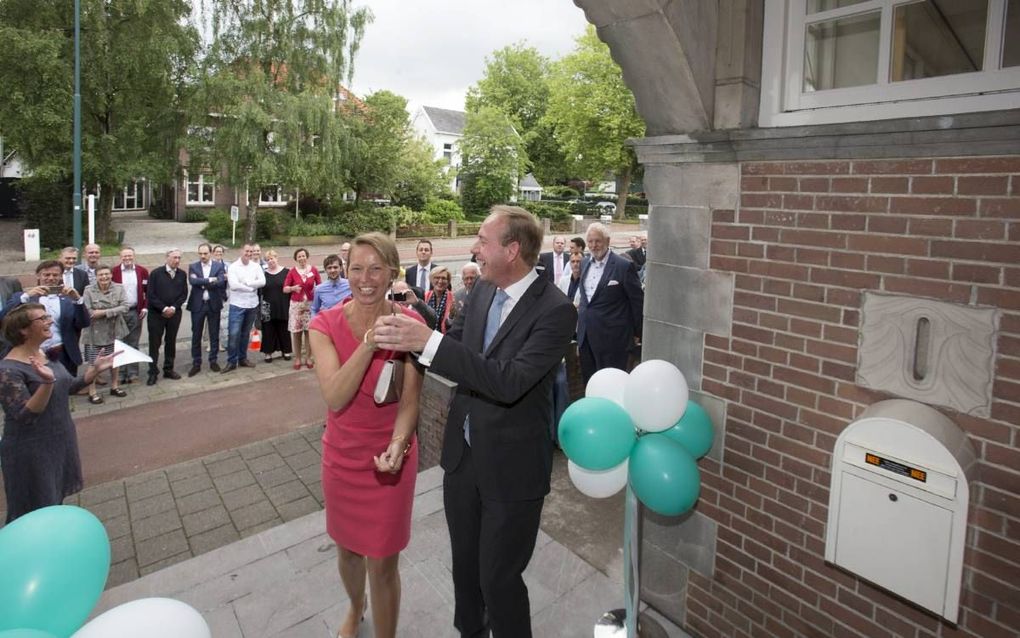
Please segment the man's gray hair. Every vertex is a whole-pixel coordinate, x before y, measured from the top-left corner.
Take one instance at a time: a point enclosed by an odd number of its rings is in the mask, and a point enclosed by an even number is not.
[[[586,235],[594,231],[603,237],[603,239],[610,240],[610,234],[609,230],[605,225],[600,222],[594,222],[587,227]]]
[[[481,271],[480,266],[476,262],[472,262],[468,261],[461,268],[461,274],[466,270],[473,270],[476,274],[480,275]]]
[[[167,250],[165,254],[166,257],[169,257],[172,253],[176,252],[178,253],[182,253],[181,249],[175,247]]]

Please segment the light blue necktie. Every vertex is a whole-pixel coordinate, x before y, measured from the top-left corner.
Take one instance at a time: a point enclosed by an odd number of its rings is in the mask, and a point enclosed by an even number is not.
[[[503,307],[510,297],[504,290],[498,289],[488,312],[486,326],[483,341],[483,353],[487,350],[498,331],[500,326]],[[464,439],[470,447],[469,416],[465,418],[464,429]]]

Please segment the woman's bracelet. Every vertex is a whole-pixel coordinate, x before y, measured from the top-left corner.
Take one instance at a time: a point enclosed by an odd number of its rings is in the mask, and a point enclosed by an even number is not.
[[[394,442],[407,442],[402,453],[405,457],[409,452],[411,447],[411,443],[407,440],[407,436],[397,434],[399,435],[394,435],[391,439],[391,444]]]
[[[369,335],[374,332],[374,328],[369,328],[364,334],[363,339],[363,343],[368,346],[372,350],[377,350],[378,346],[373,342],[369,342]]]

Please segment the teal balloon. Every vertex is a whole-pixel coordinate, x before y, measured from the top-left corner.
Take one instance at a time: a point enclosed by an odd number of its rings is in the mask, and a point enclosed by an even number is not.
[[[628,458],[636,440],[636,432],[632,421],[626,410],[612,400],[595,397],[586,397],[576,401],[566,409],[561,418],[558,430],[559,442],[567,457],[581,468],[594,471],[605,470],[615,467]]]
[[[647,434],[640,437],[631,453],[629,469],[630,473],[629,482],[639,500],[648,508],[662,515],[673,516],[683,514],[693,507],[700,493],[700,474],[695,460],[683,446],[663,434]]]
[[[0,638],[56,638],[53,634],[35,629],[22,629],[13,629],[4,631],[0,631]]]
[[[693,401],[688,401],[687,407],[681,419],[671,428],[663,432],[664,435],[679,443],[696,459],[700,459],[708,453],[712,446],[714,439],[714,428],[710,417],[702,407]]]
[[[102,594],[110,566],[110,545],[106,531],[99,519],[85,509],[71,506],[52,506],[33,511],[20,517],[0,531],[0,631],[30,628],[49,633],[58,638],[67,638],[83,625]]]

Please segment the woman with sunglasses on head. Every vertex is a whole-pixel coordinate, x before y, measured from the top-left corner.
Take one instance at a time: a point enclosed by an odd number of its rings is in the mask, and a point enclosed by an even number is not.
[[[7,506],[7,523],[34,510],[62,503],[64,498],[81,490],[83,483],[75,426],[70,415],[69,396],[91,384],[100,372],[111,369],[115,353],[97,357],[82,377],[73,377],[59,361],[49,360],[40,347],[52,334],[53,320],[42,303],[24,303],[7,312],[0,329],[12,348],[0,363],[0,406],[5,414],[4,435],[0,442],[0,454]]]

